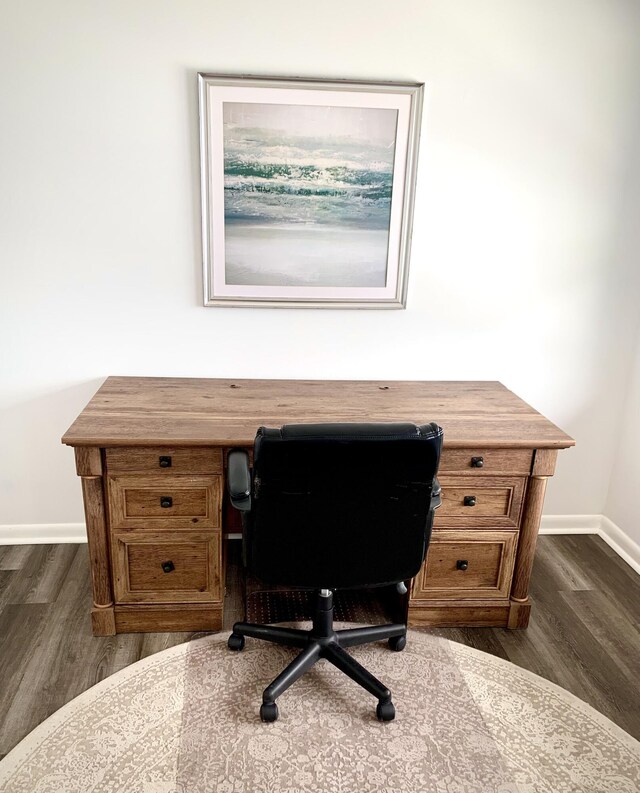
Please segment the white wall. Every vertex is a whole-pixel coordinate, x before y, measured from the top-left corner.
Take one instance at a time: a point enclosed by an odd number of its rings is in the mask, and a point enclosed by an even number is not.
[[[608,494],[603,512],[623,534],[617,538],[621,548],[636,561],[640,573],[640,508],[638,504],[640,485],[640,290],[637,285],[640,274],[640,100],[635,101],[635,138],[637,142],[628,161],[623,193],[624,199],[620,208],[619,225],[621,232],[619,239],[618,257],[628,265],[626,287],[633,299],[632,317],[636,320],[635,341],[635,353],[632,357],[627,368],[627,380],[621,384],[621,392],[626,395],[620,416],[619,429]],[[637,68],[640,74],[640,61]]]
[[[547,498],[547,513],[602,513],[615,449],[611,426],[620,415],[637,307],[629,279],[636,277],[629,256],[621,254],[620,208],[626,197],[623,178],[636,141],[633,112],[640,86],[639,5],[631,0],[399,0],[325,0],[324,4],[251,0],[239,4],[194,0],[21,1],[0,6],[0,203],[2,420],[0,466],[0,524],[81,522],[81,500],[71,450],[59,445],[60,436],[107,374],[273,377],[499,379],[577,438],[577,449],[563,453]],[[423,127],[408,308],[397,312],[228,309],[201,308],[196,71],[426,81],[429,92]]]
[[[639,505],[640,485],[640,334],[639,332],[637,349],[623,413],[623,431],[620,435],[620,443],[615,456],[610,488],[604,513],[634,542],[640,547],[640,509]]]

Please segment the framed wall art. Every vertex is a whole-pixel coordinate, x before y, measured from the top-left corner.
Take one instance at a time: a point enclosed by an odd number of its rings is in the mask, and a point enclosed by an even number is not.
[[[208,306],[271,306],[353,308],[404,308],[406,297],[423,84],[409,83],[334,81],[199,74],[204,303]]]

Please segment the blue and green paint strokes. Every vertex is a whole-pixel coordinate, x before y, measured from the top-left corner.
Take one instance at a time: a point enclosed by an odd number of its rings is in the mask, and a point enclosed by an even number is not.
[[[367,285],[384,283],[394,168],[396,111],[364,108],[330,108],[224,103],[224,187],[225,233],[228,240],[226,261],[227,281],[232,283],[331,284]],[[356,242],[361,252],[342,263],[331,262],[323,274],[321,259],[308,253],[308,245],[327,245],[326,254],[334,259],[340,256],[336,243],[339,231],[346,251],[354,253]],[[273,268],[276,252],[279,275],[265,272],[267,266]],[[361,269],[347,277],[341,273],[340,267]],[[348,230],[370,234],[347,237]],[[262,251],[267,243],[271,249]]]

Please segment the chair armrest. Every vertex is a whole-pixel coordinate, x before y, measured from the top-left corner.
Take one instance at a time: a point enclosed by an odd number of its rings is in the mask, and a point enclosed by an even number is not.
[[[228,456],[227,485],[231,503],[234,508],[244,512],[251,510],[251,478],[249,466],[249,456],[245,451],[239,450],[232,450]]]
[[[434,510],[440,507],[442,502],[441,493],[441,486],[437,478],[434,478],[433,483],[431,501],[431,510]]]

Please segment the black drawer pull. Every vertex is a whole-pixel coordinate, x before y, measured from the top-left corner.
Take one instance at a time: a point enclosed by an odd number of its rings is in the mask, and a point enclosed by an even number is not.
[[[464,496],[463,502],[464,506],[469,507],[474,507],[476,504],[476,497],[472,495],[470,496]]]
[[[162,569],[164,573],[169,573],[175,570],[175,566],[173,562],[169,560],[162,563],[161,564]]]
[[[159,467],[164,468],[172,467],[172,458],[171,456],[163,455],[164,456],[159,456]]]
[[[484,461],[482,456],[475,456],[471,458],[471,467],[479,468],[483,468],[484,466]]]
[[[460,570],[465,571],[467,570],[469,565],[468,560],[457,560],[456,565],[456,569]]]
[[[173,503],[172,497],[168,496],[161,496],[160,501],[160,506],[163,508],[168,508],[172,507]]]

